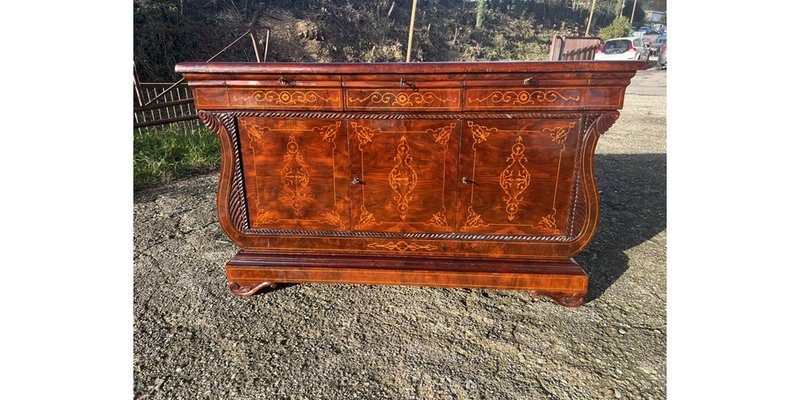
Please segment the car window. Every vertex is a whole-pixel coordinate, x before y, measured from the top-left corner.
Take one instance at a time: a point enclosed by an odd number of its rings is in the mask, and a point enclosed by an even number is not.
[[[613,40],[606,42],[605,47],[604,47],[606,51],[611,50],[626,50],[629,46],[629,41],[627,40]]]

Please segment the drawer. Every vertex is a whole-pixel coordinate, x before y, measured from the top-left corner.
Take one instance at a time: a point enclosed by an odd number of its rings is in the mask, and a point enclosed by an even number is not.
[[[423,111],[432,110],[461,110],[461,89],[455,88],[430,88],[404,89],[374,88],[345,88],[346,110],[419,110]]]
[[[465,110],[495,110],[499,109],[510,110],[545,109],[579,109],[585,104],[586,87],[476,87],[474,88],[466,88],[465,105]]]
[[[470,74],[465,80],[465,110],[491,110],[574,109],[582,107],[584,103],[584,91],[589,81],[589,75],[584,73],[519,73],[497,74]]]
[[[235,88],[227,89],[229,107],[234,108],[264,110],[291,110],[295,109],[308,110],[341,110],[341,88],[301,88],[271,87]]]
[[[546,87],[585,87],[591,82],[591,75],[588,73],[571,72],[569,73],[518,73],[496,74],[471,74],[466,76],[464,87],[469,88],[527,87],[531,89]]]
[[[376,74],[374,75],[356,75],[346,76],[343,83],[345,94],[345,108],[349,110],[417,110],[421,111],[432,110],[461,110],[461,88],[463,84],[463,75],[457,74],[428,75],[424,74]]]
[[[342,110],[341,87],[340,76],[336,75],[329,76],[325,75],[316,76],[311,75],[245,74],[237,74],[224,77],[224,80],[214,80],[195,84],[193,88],[198,108],[205,109],[228,109],[233,108],[253,110]]]

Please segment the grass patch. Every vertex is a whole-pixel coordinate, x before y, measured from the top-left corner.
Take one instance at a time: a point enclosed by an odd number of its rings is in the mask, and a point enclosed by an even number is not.
[[[198,128],[192,133],[186,133],[176,124],[164,126],[160,129],[151,129],[141,133],[134,132],[134,188],[169,181],[178,178],[210,171],[220,166],[220,150],[216,135],[205,127]]]

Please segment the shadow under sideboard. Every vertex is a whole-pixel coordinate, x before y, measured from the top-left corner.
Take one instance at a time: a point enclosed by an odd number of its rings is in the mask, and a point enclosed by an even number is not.
[[[629,265],[629,258],[624,252],[639,245],[666,229],[666,154],[596,154],[595,159],[595,175],[600,193],[600,219],[596,235],[584,251],[575,256],[576,261],[582,266],[589,276],[589,285],[586,301],[591,301],[599,297],[625,273]]]

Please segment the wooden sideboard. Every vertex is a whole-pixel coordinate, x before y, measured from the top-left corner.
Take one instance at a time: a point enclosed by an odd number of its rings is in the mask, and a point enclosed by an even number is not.
[[[567,306],[582,305],[588,285],[588,276],[572,258],[588,244],[597,229],[599,206],[592,164],[596,140],[617,120],[627,86],[637,70],[646,69],[646,62],[590,62],[363,63],[181,63],[175,67],[189,82],[200,119],[218,135],[222,151],[222,164],[216,208],[222,229],[241,249],[226,265],[228,284],[233,294],[247,296],[282,282],[310,282],[441,286],[527,290]]]

